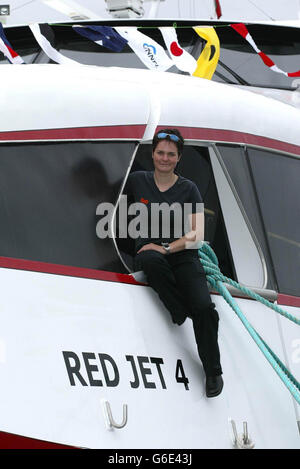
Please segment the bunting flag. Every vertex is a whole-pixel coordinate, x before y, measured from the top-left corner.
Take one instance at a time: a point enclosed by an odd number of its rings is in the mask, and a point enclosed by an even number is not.
[[[39,44],[42,49],[50,59],[59,64],[79,65],[79,63],[62,55],[55,47],[55,39],[53,31],[48,24],[39,24],[35,23],[30,25],[29,26],[35,38]]]
[[[215,0],[215,8],[217,19],[218,19],[222,16],[222,12],[220,2],[219,0]]]
[[[296,72],[290,73],[284,71],[277,67],[275,63],[264,53],[259,49],[253,39],[245,25],[242,23],[238,23],[240,24],[231,24],[230,26],[245,39],[248,41],[248,42],[260,57],[266,66],[270,68],[272,71],[283,74],[286,76],[291,77],[300,77],[300,70]]]
[[[121,52],[124,48],[127,45],[128,41],[115,31],[112,27],[105,26],[87,25],[89,26],[74,25],[73,28],[76,32],[82,36],[87,38],[101,46],[107,48],[116,52]]]
[[[116,52],[121,52],[127,44],[139,58],[151,70],[166,71],[174,65],[180,70],[188,73],[192,76],[211,79],[216,69],[220,55],[220,42],[214,28],[210,26],[196,26],[191,28],[207,43],[197,60],[179,45],[175,27],[158,27],[162,35],[170,57],[162,46],[152,39],[138,31],[138,27],[115,27],[91,25],[74,25],[73,30],[77,33],[100,45]],[[61,54],[55,47],[55,39],[53,31],[48,24],[35,24],[29,26],[35,38],[42,49],[52,61],[61,64],[79,65],[80,63]],[[300,77],[300,70],[293,72],[286,72],[278,67],[269,56],[260,50],[250,34],[244,23],[225,25],[223,27],[231,27],[249,43],[267,67],[274,72],[283,74],[288,77]],[[0,50],[12,64],[25,64],[24,60],[15,52],[5,35],[3,27],[0,22]],[[222,14],[219,0],[215,3],[218,16]]]
[[[190,54],[180,47],[175,29],[172,27],[160,27],[160,29],[169,53],[174,63],[179,70],[189,73],[192,76],[197,67],[197,61]]]
[[[211,79],[216,69],[219,60],[220,54],[220,42],[218,36],[215,31],[213,27],[198,26],[193,28],[198,35],[202,38],[206,40],[207,42],[197,61],[197,66],[196,70],[193,74],[193,76],[202,77],[202,78]]]
[[[174,65],[171,59],[167,55],[163,47],[158,44],[158,43],[147,36],[139,32],[136,27],[113,27],[123,38],[127,40],[130,47],[136,54],[145,65],[150,69],[160,71],[165,71]]]
[[[0,23],[0,50],[7,58],[12,64],[23,64],[25,63],[23,59],[14,51],[11,45],[7,39],[5,33],[4,34],[4,29],[1,22]]]

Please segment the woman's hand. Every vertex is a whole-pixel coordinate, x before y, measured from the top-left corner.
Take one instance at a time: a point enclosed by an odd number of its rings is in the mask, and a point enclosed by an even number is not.
[[[143,246],[142,247],[137,253],[138,254],[143,251],[149,250],[153,250],[161,253],[162,254],[166,254],[166,253],[165,249],[161,246],[153,243],[150,243]]]

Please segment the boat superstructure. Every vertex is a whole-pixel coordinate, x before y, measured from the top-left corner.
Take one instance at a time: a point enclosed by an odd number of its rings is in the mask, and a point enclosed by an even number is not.
[[[113,234],[103,240],[96,234],[100,218],[99,203],[113,203],[116,210],[130,170],[151,169],[151,139],[157,128],[178,127],[187,141],[180,172],[195,181],[204,197],[206,219],[205,236],[218,257],[222,272],[299,318],[299,157],[300,153],[299,114],[296,86],[278,89],[274,86],[242,86],[238,76],[214,81],[178,73],[160,72],[124,66],[133,54],[119,54],[120,65],[83,64],[97,55],[96,46],[77,42],[68,24],[54,27],[63,54],[82,59],[82,66],[50,65],[42,51],[31,50],[32,39],[25,25],[6,32],[10,42],[22,41],[34,63],[23,65],[1,65],[1,77],[6,86],[1,98],[0,134],[1,300],[0,372],[1,376],[0,431],[63,445],[90,448],[231,448],[232,420],[240,430],[245,421],[256,448],[299,448],[299,407],[223,297],[214,291],[210,292],[221,317],[219,337],[225,384],[223,394],[212,400],[205,398],[204,373],[198,359],[191,322],[187,321],[180,327],[176,327],[141,273],[133,270],[131,245]],[[298,326],[229,286],[230,291],[250,322],[299,381],[300,345]],[[117,424],[123,420],[123,404],[128,409],[123,428],[112,428],[107,411],[107,401]],[[187,21],[179,34],[188,44]],[[154,23],[145,22],[154,29],[147,34],[157,36]],[[252,28],[253,35],[261,29],[259,25]],[[190,51],[198,45],[191,42]]]

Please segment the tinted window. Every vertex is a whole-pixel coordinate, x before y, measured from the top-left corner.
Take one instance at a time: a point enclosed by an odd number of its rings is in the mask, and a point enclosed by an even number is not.
[[[252,149],[248,149],[249,155],[250,163],[264,224],[280,292],[293,295],[300,295],[299,273],[300,259],[300,199],[299,195],[300,179],[300,163],[299,159],[285,156],[274,153]]]
[[[71,142],[66,143],[0,144],[0,215],[1,219],[0,240],[0,255],[66,265],[120,272],[124,270],[111,239],[100,239],[95,232],[99,218],[96,214],[97,205],[102,202],[115,203],[135,146],[134,143]]]
[[[253,185],[250,168],[244,148],[238,146],[218,144],[217,147],[221,154],[222,158],[241,203],[246,215],[252,229],[252,233],[257,240],[267,266],[268,277],[266,287],[270,289],[277,289],[276,281],[274,276],[272,263],[267,244],[263,227],[263,223],[256,198],[256,194]]]

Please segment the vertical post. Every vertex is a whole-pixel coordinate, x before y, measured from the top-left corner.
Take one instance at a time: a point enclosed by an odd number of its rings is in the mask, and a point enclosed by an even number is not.
[[[160,3],[160,0],[152,0],[151,3],[150,9],[149,13],[148,18],[156,18],[157,16],[158,11]]]
[[[10,14],[10,5],[8,4],[0,4],[0,22],[3,24],[7,23],[6,22],[7,16],[11,15]]]

